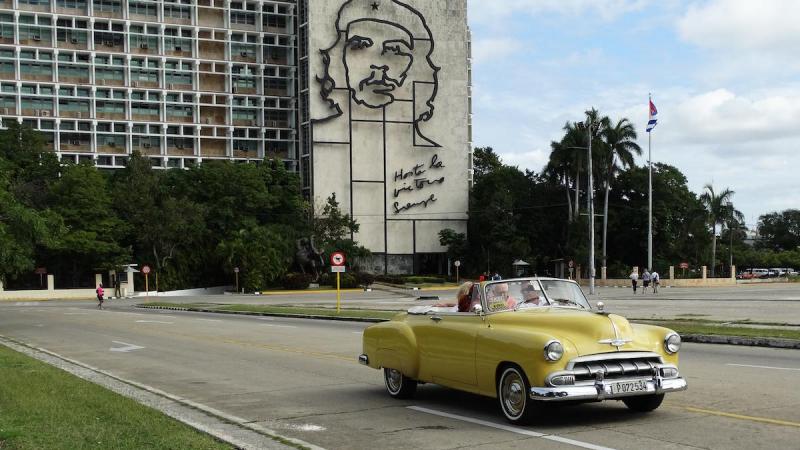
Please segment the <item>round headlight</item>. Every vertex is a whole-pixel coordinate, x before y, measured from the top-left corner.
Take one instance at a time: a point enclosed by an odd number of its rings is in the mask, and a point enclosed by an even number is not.
[[[546,360],[551,361],[557,361],[561,359],[563,355],[564,351],[563,346],[559,341],[555,340],[548,342],[544,349],[544,355]]]
[[[668,353],[673,354],[678,352],[681,346],[681,340],[680,336],[676,333],[670,333],[665,337],[664,344],[665,349]]]

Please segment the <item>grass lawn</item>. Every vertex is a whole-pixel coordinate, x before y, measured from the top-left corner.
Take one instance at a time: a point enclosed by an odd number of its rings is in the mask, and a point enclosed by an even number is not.
[[[230,449],[231,447],[132,400],[0,345],[0,449],[142,449]]]
[[[638,322],[662,326],[672,329],[681,334],[694,334],[767,338],[779,338],[800,340],[800,330],[787,328],[751,327],[741,324],[722,325],[722,322],[718,322],[695,320],[630,320],[633,322]]]
[[[372,318],[379,319],[390,319],[402,311],[395,311],[354,309],[342,308],[338,315],[335,308],[307,307],[276,306],[234,304],[228,305],[195,303],[197,304],[187,303],[148,302],[143,306],[175,307],[186,308],[192,310],[199,310],[226,311],[248,313],[282,314],[311,315],[330,317]]]

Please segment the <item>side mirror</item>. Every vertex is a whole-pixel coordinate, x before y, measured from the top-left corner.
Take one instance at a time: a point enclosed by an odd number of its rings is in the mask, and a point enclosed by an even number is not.
[[[477,304],[472,307],[472,312],[478,315],[483,315],[483,309],[481,304]]]
[[[600,301],[599,300],[596,304],[596,306],[599,312],[604,312],[604,306],[605,308],[604,302]]]

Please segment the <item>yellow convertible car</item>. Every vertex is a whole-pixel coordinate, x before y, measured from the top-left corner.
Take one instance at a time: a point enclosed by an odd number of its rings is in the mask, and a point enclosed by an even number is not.
[[[568,280],[547,278],[519,278],[473,284],[465,305],[450,307],[421,306],[412,308],[389,321],[368,327],[363,334],[363,351],[358,362],[376,369],[382,369],[387,390],[394,398],[408,398],[414,395],[418,383],[433,383],[498,399],[502,413],[512,424],[528,423],[542,402],[586,402],[610,399],[621,400],[632,410],[646,412],[658,408],[667,392],[686,390],[687,384],[677,369],[680,335],[662,327],[629,323],[624,317],[604,312],[602,303],[592,308],[577,283]]]

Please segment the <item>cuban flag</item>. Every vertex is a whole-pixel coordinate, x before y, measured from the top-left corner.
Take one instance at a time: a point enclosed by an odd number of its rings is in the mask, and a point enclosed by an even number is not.
[[[649,102],[649,120],[647,125],[646,132],[650,133],[655,127],[657,123],[657,111],[656,107],[651,99]]]

